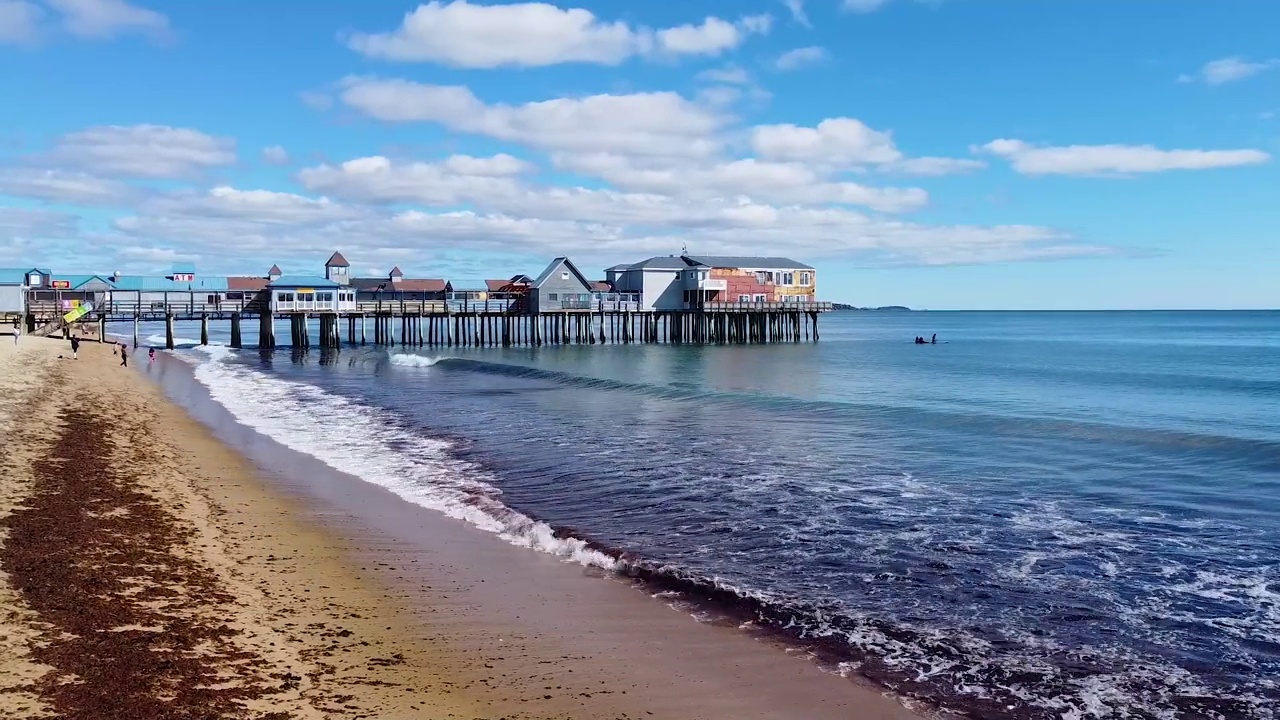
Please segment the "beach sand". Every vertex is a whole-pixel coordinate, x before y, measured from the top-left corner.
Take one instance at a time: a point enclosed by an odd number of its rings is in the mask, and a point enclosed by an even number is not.
[[[134,718],[487,718],[823,719],[900,720],[917,717],[879,692],[833,676],[730,628],[698,624],[646,595],[477,533],[457,534],[447,524],[436,542],[469,542],[476,561],[463,568],[426,548],[383,540],[330,510],[326,516],[274,485],[138,372],[120,368],[110,346],[87,342],[74,362],[64,341],[24,337],[20,343],[0,342],[0,435],[5,447],[0,466],[0,717]]]

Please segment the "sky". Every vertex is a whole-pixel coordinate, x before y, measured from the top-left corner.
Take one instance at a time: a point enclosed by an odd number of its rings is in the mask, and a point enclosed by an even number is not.
[[[329,253],[340,249],[358,275],[383,275],[396,264],[410,277],[446,277],[460,288],[488,278],[538,273],[554,256],[567,255],[591,277],[616,263],[678,253],[786,256],[817,267],[819,299],[869,306],[896,304],[933,309],[1280,308],[1280,34],[1280,2],[1261,0],[720,0],[543,3],[350,1],[0,0],[0,266],[49,266],[57,273],[164,273],[174,262],[195,262],[201,274],[264,274],[273,262],[292,274],[319,274]]]

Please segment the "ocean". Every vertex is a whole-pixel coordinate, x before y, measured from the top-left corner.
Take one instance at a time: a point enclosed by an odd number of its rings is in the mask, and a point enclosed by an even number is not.
[[[367,347],[308,353],[188,347],[175,352],[238,422],[340,470],[520,545],[637,578],[639,586],[700,617],[727,617],[804,649],[833,672],[854,673],[946,709],[992,719],[1209,718],[1270,720],[1280,705],[1280,312],[842,312],[823,316],[821,342],[759,346],[602,346],[456,350]],[[938,345],[916,346],[911,339],[937,333]]]

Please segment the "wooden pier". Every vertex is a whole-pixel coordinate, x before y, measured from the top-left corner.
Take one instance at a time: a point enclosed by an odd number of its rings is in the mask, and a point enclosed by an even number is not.
[[[139,323],[164,321],[167,349],[175,346],[175,322],[200,322],[200,344],[208,344],[210,323],[230,322],[230,346],[244,348],[242,326],[245,321],[258,322],[258,348],[273,349],[284,344],[277,336],[277,321],[288,322],[290,347],[307,348],[315,341],[320,348],[339,348],[344,344],[417,347],[531,347],[550,345],[641,344],[753,344],[818,341],[818,315],[831,309],[830,303],[727,303],[686,310],[660,311],[613,310],[605,307],[526,314],[508,310],[456,312],[424,302],[412,307],[363,307],[355,313],[269,313],[258,306],[226,307],[184,303],[172,308],[136,307],[116,303],[88,313],[80,323],[96,322],[100,337],[105,337],[108,323],[132,322],[134,347],[139,346]],[[57,316],[53,313],[29,314],[27,322],[30,329]]]

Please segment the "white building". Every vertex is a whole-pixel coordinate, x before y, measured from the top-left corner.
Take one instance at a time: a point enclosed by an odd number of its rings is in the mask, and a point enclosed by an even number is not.
[[[271,294],[271,310],[273,314],[292,313],[348,313],[356,311],[355,290],[325,278],[304,276],[282,276],[268,284],[267,288]]]
[[[0,315],[21,315],[26,312],[28,292],[49,289],[51,273],[48,269],[34,268],[0,268]]]

